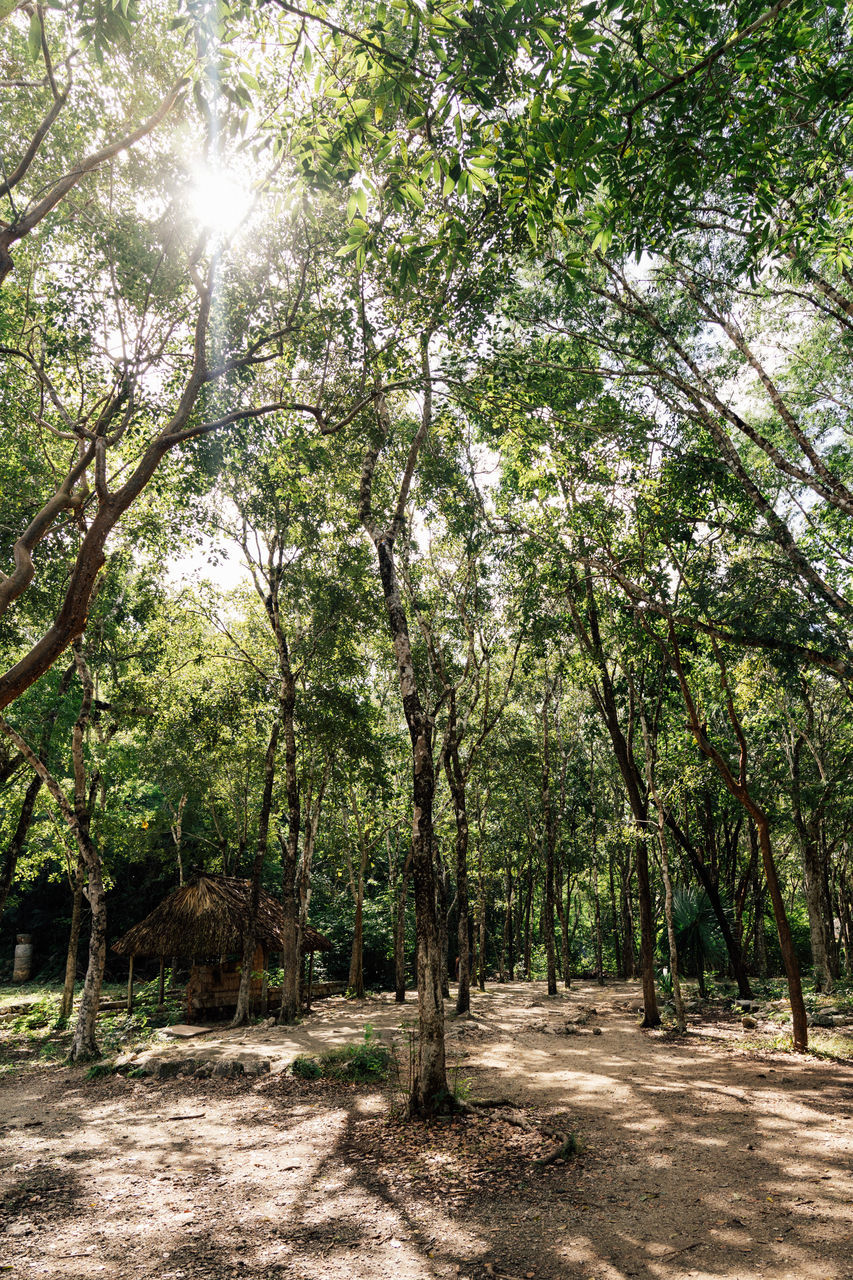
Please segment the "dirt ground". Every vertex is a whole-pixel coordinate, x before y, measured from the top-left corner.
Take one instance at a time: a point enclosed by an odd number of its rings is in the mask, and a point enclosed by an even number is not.
[[[367,1022],[386,1038],[400,1026],[401,1009],[390,1001],[328,1001],[297,1030],[261,1027],[209,1037],[206,1053],[268,1056],[272,1070],[260,1076],[158,1079],[111,1076],[88,1081],[78,1069],[38,1067],[0,1078],[0,1270],[22,1280],[346,1280],[531,1277],[535,1280],[759,1280],[853,1280],[853,1064],[743,1051],[740,1024],[695,1025],[681,1042],[637,1028],[637,986],[579,984],[552,1000],[540,984],[516,984],[473,994],[472,1019],[447,1020],[451,1076],[470,1083],[471,1098],[511,1098],[518,1107],[412,1125],[394,1118],[395,1089],[298,1080],[280,1069],[298,1053],[360,1039]],[[581,1154],[563,1163],[536,1164],[555,1147],[541,1127],[578,1135]],[[595,1008],[568,1036],[566,1020]],[[170,1051],[199,1056],[199,1041]]]

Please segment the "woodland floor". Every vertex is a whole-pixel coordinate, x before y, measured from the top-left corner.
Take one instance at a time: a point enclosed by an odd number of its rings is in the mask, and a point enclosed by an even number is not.
[[[0,1078],[0,1270],[22,1280],[346,1280],[519,1277],[541,1280],[729,1280],[853,1280],[853,1065],[746,1047],[739,1021],[691,1022],[690,1035],[681,1041],[637,1028],[638,986],[582,983],[550,1000],[541,984],[516,984],[473,993],[472,1019],[448,1020],[450,1071],[470,1083],[472,1098],[510,1097],[519,1109],[409,1125],[394,1117],[396,1088],[297,1080],[279,1068],[297,1054],[359,1039],[367,1022],[386,1038],[416,1011],[384,999],[359,1003],[328,1000],[297,1030],[259,1027],[209,1037],[209,1052],[267,1053],[274,1069],[261,1077],[157,1080],[112,1075],[88,1081],[80,1069],[23,1064]],[[556,1145],[536,1127],[541,1123],[578,1134],[582,1153],[566,1163],[534,1164]],[[570,1015],[596,1009],[571,1035],[555,1034]],[[173,1052],[201,1053],[198,1041]]]

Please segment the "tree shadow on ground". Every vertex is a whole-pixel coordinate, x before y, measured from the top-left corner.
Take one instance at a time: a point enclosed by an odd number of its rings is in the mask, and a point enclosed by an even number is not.
[[[212,1280],[239,1275],[255,1280],[421,1280],[434,1276],[527,1276],[540,1280],[681,1280],[689,1274],[719,1280],[853,1278],[850,1242],[853,1075],[849,1067],[776,1057],[749,1059],[694,1037],[675,1044],[640,1032],[630,1011],[597,988],[580,987],[551,1005],[526,988],[475,1000],[474,1021],[499,1033],[480,1039],[448,1037],[457,1055],[464,1051],[475,1090],[524,1097],[532,1119],[567,1113],[583,1147],[572,1163],[539,1167],[513,1127],[491,1118],[403,1125],[388,1117],[388,1098],[376,1090],[315,1085],[278,1075],[256,1081],[82,1081],[72,1073],[55,1072],[55,1091],[43,1100],[44,1079],[20,1084],[19,1111],[42,1104],[46,1125],[26,1132],[28,1158],[56,1174],[72,1165],[74,1213],[61,1201],[28,1236],[0,1238],[20,1274],[74,1280],[108,1276],[118,1280]],[[530,1016],[560,1019],[573,1005],[601,1003],[602,1036],[529,1032]],[[35,1187],[23,1188],[10,1221],[33,1215]],[[7,1150],[2,1188],[36,1169],[13,1171]],[[94,1240],[96,1253],[78,1256]]]

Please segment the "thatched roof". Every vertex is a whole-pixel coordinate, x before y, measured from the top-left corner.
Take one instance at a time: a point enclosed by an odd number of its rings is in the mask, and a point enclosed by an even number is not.
[[[144,919],[133,927],[113,945],[113,950],[122,955],[167,957],[219,956],[241,951],[248,918],[251,889],[251,881],[206,873],[198,873],[191,882],[175,891]],[[269,950],[281,950],[284,925],[284,914],[280,902],[261,890],[256,931],[256,942]],[[309,924],[303,938],[303,951],[332,950],[332,943]]]

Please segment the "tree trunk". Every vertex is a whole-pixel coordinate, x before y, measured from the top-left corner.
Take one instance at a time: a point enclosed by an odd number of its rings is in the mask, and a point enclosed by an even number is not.
[[[77,868],[72,882],[72,912],[66,960],[65,975],[59,1018],[62,1023],[67,1023],[72,1013],[74,989],[76,978],[80,931],[82,923],[82,907],[85,878],[85,864],[82,858],[78,858]]]
[[[305,832],[301,862],[298,869],[298,917],[297,954],[303,956],[305,934],[308,921],[311,896],[311,872],[323,801],[331,772],[332,760],[330,755],[325,758],[321,777],[314,793],[314,774],[312,769],[305,805]],[[314,955],[313,949],[310,953],[307,1003],[310,1011],[310,988],[313,977]],[[303,1002],[304,990],[300,988],[300,1008]]]
[[[75,1062],[101,1057],[96,1043],[95,1032],[106,958],[106,934],[107,928],[106,901],[100,855],[91,834],[91,817],[97,777],[87,778],[84,748],[94,694],[94,685],[84,656],[81,640],[76,640],[72,646],[77,670],[83,689],[80,710],[72,730],[72,756],[74,780],[74,814],[78,847],[88,872],[88,895],[91,917],[88,965],[70,1052],[70,1059]]]
[[[542,786],[543,830],[545,865],[544,937],[546,953],[548,995],[553,996],[557,994],[554,927],[555,904],[554,897],[554,856],[556,839],[555,820],[551,798],[549,718],[551,685],[546,677],[546,688],[542,709],[543,748]]]
[[[740,721],[736,713],[723,659],[715,645],[714,652],[718,663],[727,712],[740,748],[738,777],[733,774],[726,761],[708,739],[705,725],[700,722],[684,673],[673,627],[670,623],[670,640],[674,654],[674,665],[690,720],[691,730],[702,754],[711,760],[727,788],[752,818],[756,828],[767,887],[771,898],[784,965],[786,970],[792,1014],[794,1049],[804,1052],[807,1046],[807,1022],[798,964],[773,857],[768,818],[763,809],[752,799],[747,784],[747,744]]]
[[[411,850],[405,860],[396,906],[394,947],[395,965],[395,1002],[400,1003],[405,1002],[406,988],[405,939],[406,930],[405,925],[406,907],[411,866]]]
[[[445,771],[451,793],[456,823],[456,882],[458,923],[457,928],[458,984],[456,1004],[457,1015],[467,1014],[470,1009],[469,897],[467,865],[469,834],[465,779],[455,738],[456,726],[455,690],[450,696],[450,741],[444,757]]]
[[[350,885],[355,905],[352,947],[348,979],[348,989],[356,998],[363,999],[365,994],[363,974],[363,909],[365,876],[369,851],[360,807],[354,786],[348,787],[351,807],[356,826],[359,851],[358,875],[353,874],[351,858],[348,853],[348,861]]]
[[[449,1097],[446,1077],[440,943],[436,909],[434,858],[433,809],[435,789],[432,726],[421,702],[415,678],[407,621],[400,594],[393,554],[393,541],[387,535],[376,539],[380,576],[395,655],[402,702],[412,746],[413,785],[412,867],[416,915],[419,1025],[418,1061],[409,1102],[412,1114],[430,1114]]]
[[[766,978],[768,974],[768,960],[766,946],[766,937],[764,921],[764,890],[756,875],[753,891],[754,933],[754,960],[756,971],[760,977]]]
[[[804,892],[808,915],[815,987],[817,991],[830,992],[834,986],[829,942],[827,934],[824,895],[824,873],[819,844],[820,817],[813,811],[809,819],[804,813],[802,798],[801,760],[804,738],[799,733],[788,752],[791,775],[791,795],[792,813],[801,849],[804,875]]]
[[[804,888],[809,924],[815,986],[816,991],[831,992],[834,984],[829,942],[827,934],[823,886],[824,869],[821,863],[820,853],[817,840],[808,833],[801,840],[804,876]]]
[[[506,871],[506,900],[503,937],[507,968],[508,980],[514,982],[514,943],[513,920],[513,880],[511,859],[508,857]],[[485,942],[485,905],[484,903],[481,927],[481,956],[482,958]],[[485,989],[484,981],[481,977],[481,990]],[[484,957],[480,962],[484,970]]]
[[[559,914],[561,929],[561,947],[562,973],[565,989],[571,989],[571,946],[569,933],[570,903],[570,885],[567,878],[567,894],[565,907],[562,906],[561,897],[561,885],[558,889],[558,899],[560,903]]]
[[[476,914],[474,926],[476,931],[475,962],[475,973],[480,991],[485,991],[486,910],[486,884],[483,853],[484,838],[482,820],[483,810],[478,801],[478,837],[477,846],[478,868],[478,892]]]
[[[80,842],[87,847],[86,860],[88,875],[88,899],[91,912],[91,920],[88,961],[69,1058],[76,1063],[101,1057],[96,1041],[96,1024],[106,957],[106,932],[107,926],[106,899],[102,876],[100,857],[87,831],[80,831]]]
[[[534,882],[532,852],[528,861],[528,879],[526,899],[524,910],[524,948],[523,969],[525,980],[531,981],[531,928],[532,902]]]
[[[660,1025],[660,1017],[657,1005],[654,970],[654,927],[648,857],[645,835],[638,835],[635,842],[638,889],[641,923],[641,969],[644,1006],[643,1027],[654,1027]]]
[[[679,962],[673,917],[673,895],[663,813],[662,808],[658,808],[658,835],[665,894],[664,908],[669,949],[670,969],[677,1027],[682,1034],[686,1031],[686,1018],[679,972]]]
[[[353,938],[348,979],[348,985],[349,993],[360,999],[364,999],[363,958],[363,912],[364,878],[361,873],[358,879],[353,930]]]
[[[848,978],[853,975],[853,911],[851,907],[850,895],[845,891],[843,874],[838,889],[838,902],[839,914],[844,942],[845,966],[845,973]]]
[[[752,999],[752,992],[747,973],[742,946],[731,926],[730,917],[723,904],[718,885],[711,868],[668,808],[666,814],[666,826],[687,857],[709,899],[720,929],[728,954],[733,975],[737,983],[739,996],[743,999]]]
[[[98,779],[96,774],[87,782],[84,743],[93,701],[93,684],[79,640],[74,642],[74,661],[83,689],[80,709],[72,730],[72,755],[74,782],[73,805],[43,761],[9,723],[0,716],[0,728],[24,756],[30,766],[41,778],[55,802],[75,839],[79,853],[88,873],[88,896],[92,914],[88,965],[70,1052],[70,1061],[80,1061],[100,1056],[94,1035],[106,955],[106,909],[100,857],[90,832],[90,818]]]
[[[236,1027],[248,1023],[250,1016],[250,999],[253,961],[256,947],[257,920],[260,901],[260,884],[264,861],[267,853],[269,829],[276,767],[276,756],[281,724],[280,714],[277,714],[272,724],[265,754],[264,769],[264,786],[259,817],[256,851],[252,869],[249,909],[243,943],[241,975],[236,1008],[231,1025]],[[173,835],[176,848],[180,849],[181,828],[180,823],[185,797],[182,798]],[[280,687],[279,700],[280,706],[286,691],[283,682]]]
[[[611,915],[611,930],[613,939],[614,957],[614,963],[616,967],[618,980],[626,979],[623,946],[620,938],[614,879],[614,857],[609,857],[608,862],[608,868]]]
[[[636,974],[634,940],[634,930],[631,906],[631,883],[632,869],[630,855],[625,854],[621,860],[620,872],[622,928],[621,932],[622,950],[622,966],[625,979],[633,979]]]
[[[783,961],[787,977],[792,1014],[793,1048],[803,1053],[806,1049],[808,1041],[807,1020],[802,990],[799,966],[774,861],[767,817],[755,806],[756,811],[752,815],[756,824],[765,877],[773,908]]]
[[[283,977],[281,1001],[278,1017],[279,1024],[289,1025],[297,1021],[299,1014],[300,961],[298,939],[298,909],[296,879],[300,822],[300,804],[297,773],[297,760],[295,730],[295,679],[291,668],[286,639],[280,632],[280,658],[283,672],[281,706],[285,746],[285,767],[287,802],[287,833],[285,838],[279,831],[282,871],[282,906],[284,919],[282,934],[282,959]]]
[[[437,919],[441,989],[443,998],[450,998],[449,980],[449,932],[448,923],[450,908],[448,904],[449,896],[447,871],[438,841],[435,839],[435,876],[436,898],[436,919]]]
[[[600,986],[604,986],[603,947],[601,909],[598,879],[598,867],[597,848],[595,842],[593,846],[592,893],[594,909],[594,938],[596,973],[596,979]]]

